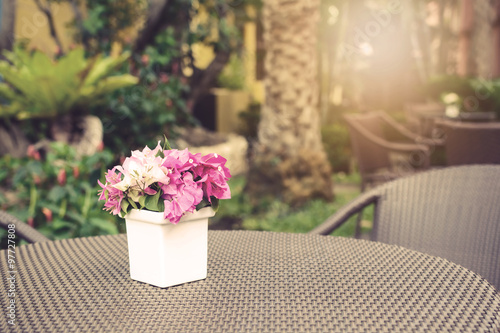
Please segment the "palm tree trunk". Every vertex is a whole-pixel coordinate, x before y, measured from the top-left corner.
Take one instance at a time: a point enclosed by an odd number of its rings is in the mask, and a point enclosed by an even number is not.
[[[320,129],[320,120],[318,100],[319,91],[317,61],[317,28],[319,17],[319,0],[270,0],[264,2],[263,12],[264,40],[266,52],[265,67],[265,102],[262,109],[258,133],[258,143],[256,147],[249,176],[248,190],[252,194],[260,196],[265,195],[279,196],[289,203],[298,204],[314,197],[332,199],[331,170],[322,145]]]

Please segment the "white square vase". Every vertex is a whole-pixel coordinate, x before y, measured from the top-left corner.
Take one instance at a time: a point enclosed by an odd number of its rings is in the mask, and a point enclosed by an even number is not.
[[[125,216],[126,224],[131,278],[135,280],[163,288],[197,280],[205,279],[207,275],[207,246],[208,218],[215,214],[211,207],[207,207],[193,213],[188,213],[182,217],[178,224],[174,224],[163,218],[163,213],[134,209]]]

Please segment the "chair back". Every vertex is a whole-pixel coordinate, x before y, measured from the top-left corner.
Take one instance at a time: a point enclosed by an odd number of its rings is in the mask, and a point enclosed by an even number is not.
[[[427,102],[422,103],[410,104],[405,105],[405,112],[407,120],[412,126],[415,131],[419,134],[425,137],[429,138],[433,138],[433,132],[435,125],[435,121],[445,116],[446,107],[443,103]]]
[[[381,117],[375,112],[352,115],[343,115],[348,125],[352,149],[358,164],[359,170],[362,176],[382,168],[389,168],[391,164],[387,150],[368,139],[368,136],[374,136],[378,138],[383,138],[383,125]]]
[[[496,122],[488,123],[466,122],[443,120],[438,122],[438,126],[442,129],[445,139],[445,147],[447,166],[473,164],[500,164],[500,123]]]
[[[471,166],[450,167],[417,174],[410,177],[401,178],[375,189],[379,191],[374,214],[374,226],[372,240],[398,245],[444,258],[461,265],[481,275],[500,290],[500,165],[469,165]]]
[[[29,243],[42,242],[46,242],[51,240],[45,236],[37,230],[33,228],[29,225],[23,222],[14,216],[10,214],[5,211],[0,210],[0,228],[7,230],[12,229],[11,227],[14,226],[16,238],[18,238],[26,241]]]

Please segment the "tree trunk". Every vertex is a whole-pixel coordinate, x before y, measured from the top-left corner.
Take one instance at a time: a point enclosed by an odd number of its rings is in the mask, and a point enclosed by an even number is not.
[[[147,46],[153,43],[155,38],[157,34],[163,30],[166,26],[168,22],[166,18],[168,12],[168,8],[171,2],[167,0],[151,0],[147,2],[149,4],[146,21],[144,27],[141,31],[135,42],[134,49],[134,53],[142,53]]]
[[[493,45],[492,70],[491,77],[492,79],[500,77],[500,2],[497,2],[494,7],[494,19],[492,23],[492,35]]]
[[[263,3],[264,42],[266,47],[265,72],[265,102],[262,109],[258,133],[258,142],[255,149],[247,187],[250,194],[259,197],[266,195],[276,196],[294,205],[298,205],[311,198],[318,198],[332,199],[331,169],[322,146],[318,105],[317,36],[317,26],[319,18],[319,0],[270,0]]]
[[[473,52],[472,45],[472,41],[474,26],[474,2],[471,0],[463,0],[461,4],[461,23],[459,40],[458,55],[458,64],[457,73],[462,76],[473,75],[475,71],[472,52]]]
[[[0,38],[0,51],[7,50],[11,50],[14,42],[15,13],[16,11],[16,0],[5,0],[1,2],[1,15]]]
[[[25,136],[16,124],[12,121],[7,121],[0,119],[0,157],[5,155],[9,155],[15,158],[18,158],[26,156],[27,150],[29,143]]]
[[[147,46],[154,44],[155,37],[168,26],[172,26],[177,31],[179,36],[189,28],[191,24],[191,19],[189,14],[190,2],[183,3],[183,10],[174,17],[171,17],[172,7],[178,6],[182,2],[169,0],[150,0],[147,17],[144,27],[140,32],[135,42],[134,49],[134,53],[140,54],[145,50]],[[189,84],[190,90],[185,97],[188,106],[187,111],[192,114],[194,107],[200,99],[209,94],[211,89],[216,85],[216,81],[218,76],[228,62],[230,55],[230,50],[224,50],[220,49],[215,51],[215,56],[212,62],[203,70],[193,66],[193,74],[189,79]],[[228,12],[220,10],[218,13],[221,19],[226,16]],[[180,63],[184,61],[184,56],[175,61]],[[187,40],[182,42],[187,44]]]

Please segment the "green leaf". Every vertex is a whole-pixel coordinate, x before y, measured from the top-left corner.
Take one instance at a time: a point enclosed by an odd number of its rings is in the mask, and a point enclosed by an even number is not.
[[[68,211],[67,214],[68,217],[72,220],[78,223],[80,226],[85,224],[86,223],[86,219],[80,214],[75,212]]]
[[[205,207],[210,206],[210,204],[207,200],[203,199],[196,205],[196,210],[199,210]]]
[[[75,227],[73,223],[59,219],[56,219],[52,222],[51,227],[55,233],[60,234],[66,233],[71,230]]]
[[[30,199],[28,211],[29,212],[29,216],[35,216],[35,212],[36,204],[38,197],[37,189],[35,185],[32,185],[30,188]]]
[[[110,75],[113,70],[118,66],[126,61],[129,57],[131,53],[125,52],[117,57],[105,57],[99,56],[93,59],[94,63],[90,71],[86,77],[84,82],[84,86],[93,85],[97,83],[106,76]]]
[[[96,227],[101,231],[100,234],[117,234],[118,232],[116,225],[112,222],[108,220],[101,218],[91,218],[89,221],[90,224]]]
[[[163,150],[170,150],[172,149],[166,136],[165,134],[164,136],[164,141],[165,139]]]
[[[160,211],[160,206],[159,202],[161,199],[161,203],[163,206],[163,200],[160,198],[162,194],[162,192],[163,191],[159,190],[158,191],[155,195],[146,197],[145,204],[146,209],[153,211]]]
[[[165,209],[164,200],[160,198],[160,200],[158,202],[158,210],[159,212],[163,212]]]
[[[211,199],[212,205],[211,203],[212,209],[215,211],[213,212],[217,212],[220,206],[219,203],[219,199],[216,198],[212,196]]]
[[[126,213],[127,213],[127,210],[130,204],[129,203],[127,200],[122,200],[120,206],[121,204],[121,210]]]
[[[100,95],[102,95],[110,93],[121,88],[132,86],[138,83],[138,78],[128,74],[124,74],[119,76],[114,76],[102,79],[95,85],[90,86],[86,86],[81,90],[81,94],[80,99],[85,99],[90,97],[95,98]]]
[[[58,216],[61,218],[63,218],[66,213],[67,209],[67,201],[65,198],[62,202],[58,211]]]
[[[65,198],[67,194],[64,187],[62,187],[58,185],[56,185],[49,191],[48,195],[48,199],[51,201],[55,202],[59,202],[64,198]]]
[[[135,209],[139,209],[136,203],[130,198],[128,198],[128,201],[133,208]]]
[[[139,199],[139,203],[141,207],[141,208],[145,207],[145,204],[147,196],[145,195],[141,196]]]

